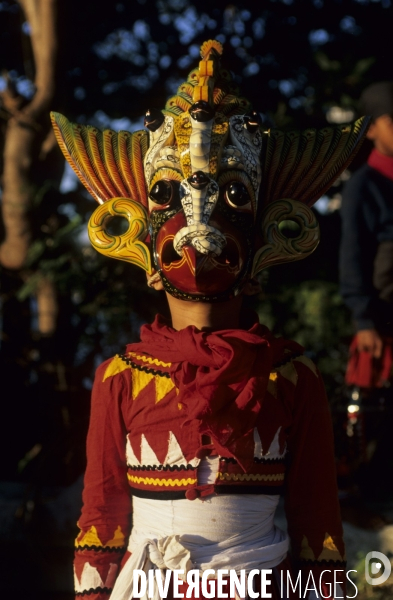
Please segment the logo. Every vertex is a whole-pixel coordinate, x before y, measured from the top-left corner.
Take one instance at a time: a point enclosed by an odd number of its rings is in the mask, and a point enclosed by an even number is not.
[[[387,581],[391,573],[391,565],[390,561],[387,556],[380,552],[376,551],[372,551],[367,554],[365,558],[365,575],[367,583],[371,585],[379,585]],[[377,577],[374,577],[379,574],[381,574]]]

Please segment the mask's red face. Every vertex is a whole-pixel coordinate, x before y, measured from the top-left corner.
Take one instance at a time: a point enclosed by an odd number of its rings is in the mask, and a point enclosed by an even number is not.
[[[145,159],[146,171],[151,176],[148,181],[151,234],[154,267],[160,275],[164,287],[170,294],[185,299],[208,301],[225,299],[240,292],[250,271],[253,246],[256,201],[260,180],[258,156],[262,143],[259,128],[249,132],[249,117],[235,116],[228,119],[220,113],[214,114],[196,113],[200,120],[195,119],[195,104],[189,111],[176,118],[168,117],[153,134],[157,142],[150,147]]]

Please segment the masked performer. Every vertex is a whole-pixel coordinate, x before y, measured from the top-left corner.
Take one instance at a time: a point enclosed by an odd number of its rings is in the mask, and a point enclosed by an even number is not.
[[[142,327],[140,341],[98,367],[93,391],[83,509],[76,544],[75,575],[77,598],[124,600],[131,598],[136,570],[156,569],[163,578],[149,591],[165,598],[166,570],[198,571],[202,583],[209,569],[235,572],[272,569],[267,590],[275,598],[296,597],[289,582],[296,583],[287,558],[290,539],[293,562],[302,575],[302,589],[308,587],[310,599],[322,590],[326,598],[335,598],[332,583],[336,569],[336,582],[344,582],[344,551],[335,477],[331,421],[320,374],[296,343],[276,338],[253,316],[242,311],[242,297],[252,286],[254,276],[267,266],[306,257],[318,244],[318,225],[308,206],[321,196],[350,160],[366,131],[364,118],[352,125],[300,132],[263,131],[248,102],[239,96],[229,72],[220,67],[221,44],[210,40],[201,46],[201,61],[162,112],[149,110],[145,119],[146,131],[116,133],[70,123],[56,112],[52,117],[60,147],[85,186],[101,204],[90,219],[89,234],[94,248],[108,256],[136,264],[147,271],[149,285],[166,291],[172,319],[169,323],[158,315],[153,323]],[[112,237],[105,229],[106,220],[118,214],[130,221],[126,234]],[[272,522],[279,497],[284,493],[289,537]],[[279,223],[290,220],[298,225],[298,236],[288,239],[281,233]],[[342,598],[343,583],[336,583],[336,596]],[[260,589],[260,577],[255,577],[255,589]],[[191,585],[189,595],[198,597]],[[186,582],[179,589],[185,594]]]

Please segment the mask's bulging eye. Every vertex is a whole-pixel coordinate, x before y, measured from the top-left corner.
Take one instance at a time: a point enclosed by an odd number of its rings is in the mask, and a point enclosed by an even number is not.
[[[156,109],[148,109],[145,115],[144,120],[144,126],[152,132],[155,132],[162,124],[164,122],[165,118],[162,112]]]
[[[262,122],[260,115],[255,111],[252,112],[252,113],[244,116],[243,118],[244,124],[247,130],[252,134],[254,134],[259,128]]]
[[[179,196],[179,182],[162,179],[156,182],[150,191],[149,196],[154,203],[161,205],[168,205]]]
[[[230,183],[226,186],[225,193],[225,197],[227,202],[231,207],[236,208],[245,208],[250,202],[250,197],[246,187],[243,183],[236,181]]]
[[[189,108],[189,112],[191,116],[195,121],[202,122],[207,122],[213,118],[215,113],[214,108],[206,101],[201,100],[196,102]]]

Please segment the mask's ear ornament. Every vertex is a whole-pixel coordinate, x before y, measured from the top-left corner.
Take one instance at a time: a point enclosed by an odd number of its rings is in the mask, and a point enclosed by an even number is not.
[[[252,271],[252,276],[272,265],[303,259],[314,251],[319,242],[319,228],[315,215],[309,208],[326,192],[355,156],[363,141],[370,122],[370,117],[362,117],[353,123],[329,127],[320,130],[310,129],[303,131],[282,132],[278,130],[271,130],[266,134],[262,159],[262,177],[257,220],[260,228],[256,235],[256,243]],[[284,235],[286,223],[292,228],[288,235]]]
[[[141,266],[156,281],[159,277],[168,292],[178,298],[205,302],[222,301],[241,293],[249,279],[268,266],[303,258],[316,248],[319,238],[317,221],[309,208],[330,186],[351,161],[366,133],[369,121],[364,117],[352,124],[300,132],[263,131],[258,113],[252,111],[248,101],[240,96],[229,72],[220,66],[222,47],[219,42],[210,40],[202,45],[200,66],[191,72],[174,97],[169,99],[163,111],[151,109],[146,112],[144,123],[147,131],[127,132],[101,131],[93,127],[74,124],[58,113],[51,113],[53,125],[61,150],[84,185],[101,205],[89,221],[89,239],[100,253]],[[115,216],[123,216],[129,223],[127,233],[118,236],[109,234],[106,223]]]
[[[96,250],[105,255],[135,264],[150,274],[152,270],[150,249],[144,242],[148,237],[149,218],[147,193],[143,169],[143,160],[148,147],[148,133],[144,131],[132,133],[121,131],[117,133],[111,130],[101,131],[94,127],[71,123],[61,114],[52,112],[51,117],[56,137],[63,154],[86,188],[101,206],[91,216],[88,227],[89,239]],[[115,216],[127,218],[129,225],[128,229],[124,235],[110,235],[106,229],[108,222]]]

